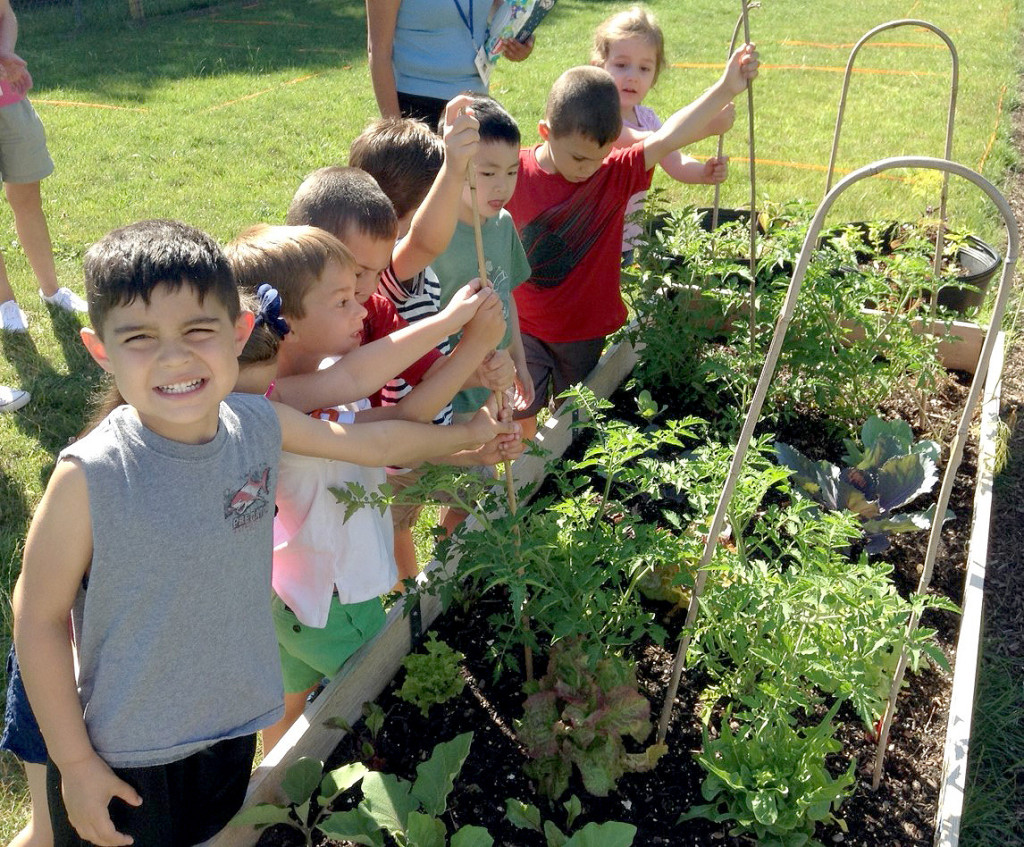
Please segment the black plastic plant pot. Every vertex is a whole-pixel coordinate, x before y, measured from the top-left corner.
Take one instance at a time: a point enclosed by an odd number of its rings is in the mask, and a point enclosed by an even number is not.
[[[742,223],[745,227],[749,227],[751,213],[748,209],[725,208],[718,208],[717,228],[734,223]],[[711,224],[713,219],[713,207],[703,207],[696,210],[700,214],[699,223],[704,230],[710,232],[712,228]],[[760,222],[758,220],[757,234],[765,234]]]
[[[973,236],[967,236],[964,243],[957,252],[956,263],[965,272],[957,277],[957,284],[940,287],[937,301],[939,306],[961,314],[968,310],[980,307],[986,295],[990,283],[999,270],[1002,262],[1002,256],[996,249],[987,243]]]

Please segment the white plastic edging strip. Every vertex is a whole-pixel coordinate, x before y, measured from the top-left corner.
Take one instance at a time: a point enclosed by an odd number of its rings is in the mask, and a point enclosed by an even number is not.
[[[1003,368],[1005,336],[999,333],[989,367],[981,410],[979,449],[972,533],[969,545],[962,612],[943,760],[943,769],[935,828],[934,847],[958,847],[963,810],[970,737],[980,653],[983,597],[991,516],[995,455],[999,424],[1001,375]]]

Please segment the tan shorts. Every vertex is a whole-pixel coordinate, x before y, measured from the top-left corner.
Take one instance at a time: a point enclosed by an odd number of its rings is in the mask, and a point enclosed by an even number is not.
[[[25,184],[38,182],[53,172],[54,166],[47,149],[43,125],[27,98],[16,103],[0,108],[0,177],[4,183]]]
[[[416,523],[423,508],[423,503],[407,504],[392,503],[391,510],[393,524],[395,531],[411,529]],[[388,474],[387,481],[397,497],[400,493],[423,477],[423,471],[419,467],[397,474]]]

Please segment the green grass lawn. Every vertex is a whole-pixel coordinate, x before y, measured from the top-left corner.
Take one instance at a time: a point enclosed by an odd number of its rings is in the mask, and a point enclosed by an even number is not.
[[[161,215],[186,220],[225,240],[255,221],[281,222],[291,194],[306,173],[322,165],[345,162],[348,143],[376,113],[366,62],[363,0],[257,0],[204,10],[152,15],[144,25],[91,18],[90,26],[72,35],[51,10],[21,10],[18,52],[26,58],[37,85],[31,96],[46,126],[57,171],[42,184],[61,282],[81,291],[81,258],[88,245],[114,226]],[[761,200],[817,202],[821,198],[844,66],[852,44],[871,27],[900,15],[927,20],[947,31],[959,50],[961,72],[953,157],[999,183],[1012,160],[1007,121],[1016,92],[1018,11],[1015,0],[906,0],[897,10],[885,0],[809,4],[795,0],[767,0],[749,16],[764,68],[754,88],[757,196]],[[47,315],[4,210],[0,215],[0,241],[15,289],[30,318],[30,337],[1,337],[0,382],[30,389],[34,401],[20,413],[0,417],[0,650],[6,651],[9,638],[9,589],[18,572],[25,528],[61,446],[82,427],[99,374],[76,340],[77,321]],[[884,34],[861,52],[852,84],[838,163],[841,173],[892,154],[942,155],[951,59],[935,35],[904,27]],[[599,0],[559,0],[528,62],[497,68],[491,91],[520,121],[526,141],[533,142],[548,86],[566,67],[588,61],[591,33],[599,21],[625,4]],[[665,117],[713,82],[723,63],[740,4],[716,0],[650,1],[665,28],[670,67],[646,101]],[[917,217],[939,202],[939,176],[923,172],[861,182],[834,210],[835,220],[888,216]],[[737,124],[724,149],[735,161],[721,203],[735,207],[749,203],[746,100],[739,98]],[[999,229],[977,190],[954,182],[950,204],[952,222],[999,243]],[[0,841],[22,825],[22,790],[8,761],[0,768]],[[660,175],[655,179],[673,203],[711,204],[711,188],[676,186]],[[695,156],[713,153],[713,140],[694,147]]]

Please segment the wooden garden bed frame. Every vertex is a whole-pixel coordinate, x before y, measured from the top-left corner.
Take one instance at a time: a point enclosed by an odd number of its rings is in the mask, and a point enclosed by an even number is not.
[[[424,632],[442,611],[436,597],[421,597],[416,624],[406,614],[407,597],[390,609],[384,629],[371,641],[362,647],[310,705],[273,750],[269,751],[251,777],[244,808],[263,802],[284,802],[281,783],[289,767],[300,757],[327,758],[346,732],[328,720],[335,717],[351,725],[360,719],[364,702],[373,701],[383,692],[412,648],[414,627]],[[1001,333],[986,384],[975,502],[961,630],[957,652],[942,781],[936,825],[936,847],[956,847],[958,841],[980,639],[980,611],[991,509],[992,465],[999,407],[998,390],[1002,367],[1002,340]],[[940,358],[946,368],[974,373],[984,340],[984,331],[974,323],[956,322],[940,345]],[[611,395],[632,371],[641,348],[622,343],[607,350],[586,384],[601,398]],[[537,440],[553,458],[561,455],[573,439],[569,417],[552,417],[541,429]],[[546,460],[527,454],[512,464],[517,488],[543,480]],[[208,843],[210,847],[249,847],[255,844],[260,833],[251,827],[228,827]],[[447,572],[458,563],[454,558],[446,563],[432,561],[425,570],[425,579],[439,567]],[[944,324],[934,324],[933,331],[944,333]]]

